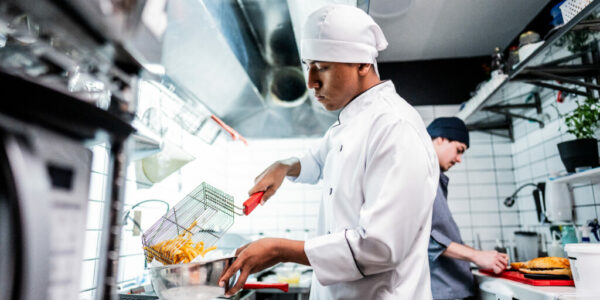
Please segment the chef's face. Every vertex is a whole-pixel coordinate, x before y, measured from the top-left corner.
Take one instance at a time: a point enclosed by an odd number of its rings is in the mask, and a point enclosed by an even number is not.
[[[308,73],[308,88],[313,90],[316,99],[329,111],[341,109],[352,99],[359,93],[359,71],[362,64],[352,63],[345,63],[325,62],[305,60],[304,63],[306,65]]]
[[[444,172],[449,170],[454,165],[461,162],[463,153],[466,151],[467,147],[464,143],[456,141],[451,141],[447,139],[442,137],[438,137],[433,140],[434,147],[438,157],[440,168]]]

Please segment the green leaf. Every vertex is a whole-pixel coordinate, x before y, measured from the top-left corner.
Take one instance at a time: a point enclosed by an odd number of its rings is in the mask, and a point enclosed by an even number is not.
[[[600,126],[600,101],[596,98],[588,98],[582,103],[576,100],[577,107],[563,118],[567,127],[567,132],[576,136],[576,139],[593,138],[596,131]]]

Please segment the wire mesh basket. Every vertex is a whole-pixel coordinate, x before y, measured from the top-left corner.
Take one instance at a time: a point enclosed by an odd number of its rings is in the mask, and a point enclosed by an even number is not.
[[[580,12],[588,5],[592,2],[594,1],[592,0],[566,0],[559,8],[561,12],[563,19],[564,24],[568,23],[568,22]]]
[[[204,255],[219,239],[233,224],[236,212],[233,197],[208,184],[204,181],[142,234],[142,241],[147,261],[150,262],[154,259],[164,264],[188,263],[199,254]]]

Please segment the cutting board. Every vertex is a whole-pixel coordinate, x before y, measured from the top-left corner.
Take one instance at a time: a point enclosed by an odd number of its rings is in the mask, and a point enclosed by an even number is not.
[[[500,274],[494,274],[492,270],[478,270],[482,273],[494,277],[504,278],[510,280],[516,281],[518,282],[535,286],[574,286],[574,280],[554,279],[534,279],[526,278],[523,273],[516,271],[505,271]]]

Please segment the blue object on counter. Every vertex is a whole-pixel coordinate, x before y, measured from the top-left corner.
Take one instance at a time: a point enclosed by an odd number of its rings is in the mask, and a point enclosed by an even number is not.
[[[556,5],[551,9],[550,14],[553,18],[553,19],[550,23],[550,24],[555,27],[564,24],[564,19],[563,21],[562,13],[560,9],[560,6],[566,1],[562,1]]]

